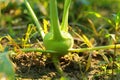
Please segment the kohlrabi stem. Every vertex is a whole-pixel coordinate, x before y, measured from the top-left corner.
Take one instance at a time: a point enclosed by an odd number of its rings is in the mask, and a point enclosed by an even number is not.
[[[63,14],[61,27],[61,30],[66,31],[68,31],[68,19],[69,9],[71,1],[72,0],[64,0],[65,2]]]
[[[104,49],[102,50],[109,49],[114,49],[115,45],[109,45],[107,46],[100,46],[91,48],[87,48],[73,49],[69,49],[68,52],[83,52],[88,51],[99,50]],[[33,52],[31,51],[37,52],[50,53],[57,53],[57,51],[47,50],[42,50],[38,48],[23,48],[25,49],[20,49],[24,52]],[[119,49],[120,48],[120,44],[117,44],[116,47],[116,49]]]
[[[57,4],[56,0],[50,0],[50,18],[51,24],[51,28],[53,32],[53,35],[56,40],[59,39],[63,38],[62,37],[60,29],[59,21],[58,17]]]
[[[52,57],[52,61],[53,61],[55,67],[60,74],[60,75],[65,76],[63,75],[64,73],[61,67],[60,68],[60,63],[57,57]]]
[[[35,14],[27,0],[24,0],[24,2],[27,8],[28,9],[31,16],[34,21],[34,22],[36,25],[38,31],[42,38],[43,39],[45,35],[43,30]]]

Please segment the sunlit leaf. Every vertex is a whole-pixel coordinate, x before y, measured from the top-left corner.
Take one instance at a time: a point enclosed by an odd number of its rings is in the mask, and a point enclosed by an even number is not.
[[[33,24],[29,24],[27,30],[25,34],[25,36],[26,37],[22,38],[22,47],[25,47],[23,48],[28,47],[31,45],[29,44],[28,43],[30,39],[30,35],[33,33],[31,32],[35,30],[35,26]]]
[[[43,21],[44,27],[43,25],[44,29],[44,32],[47,33],[48,33],[48,27],[47,27],[49,23],[48,22],[47,20],[43,19]]]
[[[84,41],[88,46],[89,47],[93,47],[92,43],[90,41],[87,37],[86,35],[82,34],[82,36],[84,40]]]
[[[98,13],[94,12],[88,12],[88,14],[90,14],[94,15],[99,18],[103,17]]]
[[[82,33],[79,35],[77,32],[73,31],[75,35],[81,39],[88,47],[93,47],[93,46],[90,40],[88,39],[86,35]]]

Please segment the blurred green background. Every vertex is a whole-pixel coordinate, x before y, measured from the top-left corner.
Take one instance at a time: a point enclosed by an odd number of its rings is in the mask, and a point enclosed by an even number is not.
[[[103,16],[107,18],[112,19],[114,13],[115,15],[120,9],[119,0],[72,0],[72,3],[70,8],[69,17],[69,25],[71,25],[73,27],[78,26],[82,31],[88,33],[93,31],[89,28],[90,24],[88,21],[88,19],[91,19],[93,22],[96,28],[97,29],[98,29],[102,26],[105,26],[103,27],[108,28],[109,23],[108,25],[104,20],[101,20],[97,18],[93,15],[88,15],[87,12],[94,11],[92,12],[96,12]],[[26,25],[30,24],[28,23],[33,23],[33,22],[28,11],[27,10],[23,2],[23,0],[0,0],[0,34],[1,36],[7,34],[9,34],[14,37],[19,34],[23,33],[26,28]],[[40,22],[41,24],[44,18],[45,19],[49,21],[49,0],[28,0],[30,3],[38,18]],[[63,9],[63,4],[64,0],[56,0],[58,1],[58,5],[59,17],[60,21],[61,21]],[[21,28],[22,30],[23,32],[21,32]]]

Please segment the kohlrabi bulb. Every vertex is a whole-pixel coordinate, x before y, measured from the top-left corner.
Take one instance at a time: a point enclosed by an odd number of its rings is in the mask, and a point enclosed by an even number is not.
[[[48,50],[52,50],[57,52],[59,53],[52,53],[53,55],[60,56],[65,55],[67,53],[68,49],[72,48],[74,41],[73,42],[73,37],[67,32],[65,32],[61,31],[61,33],[62,37],[58,35],[58,37],[54,37],[54,34],[51,32],[47,33],[44,38],[43,42],[46,49]]]

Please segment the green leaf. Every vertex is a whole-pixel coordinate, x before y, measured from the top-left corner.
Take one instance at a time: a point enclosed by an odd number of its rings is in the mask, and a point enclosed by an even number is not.
[[[11,54],[13,54],[13,52],[7,52],[9,51],[1,53],[0,54],[0,74],[3,74],[5,76],[0,76],[0,80],[4,77],[5,78],[8,80],[15,80],[15,76],[13,64],[10,59],[8,55]]]

